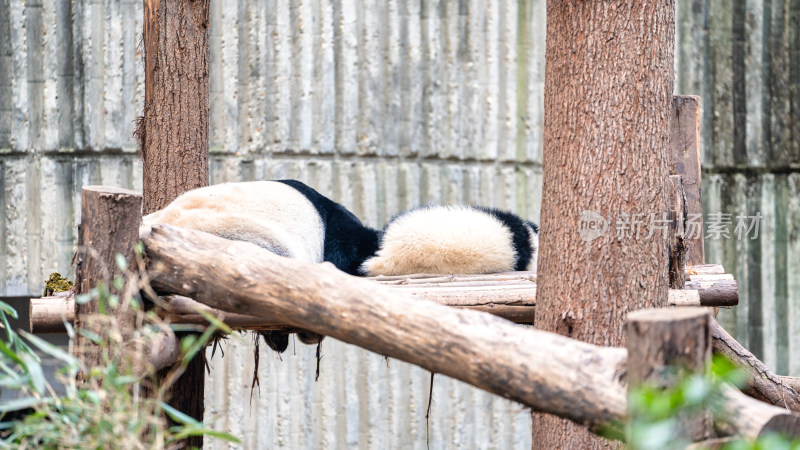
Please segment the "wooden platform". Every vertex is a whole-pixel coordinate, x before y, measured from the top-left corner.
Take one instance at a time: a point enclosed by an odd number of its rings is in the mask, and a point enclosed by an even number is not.
[[[369,278],[377,283],[406,294],[450,306],[485,311],[518,323],[532,324],[535,320],[536,274],[532,272],[508,272],[493,274],[466,275],[418,274],[403,276],[382,276]],[[738,288],[732,275],[725,273],[721,265],[704,265],[691,267],[686,270],[686,289],[669,291],[669,303],[674,306],[733,306],[738,304]],[[235,329],[256,330],[292,329],[291,326],[248,315],[228,313],[212,309],[189,298],[178,296],[165,296],[172,309],[163,316],[173,323],[205,325],[206,321],[196,310],[209,311]],[[30,308],[31,330],[36,333],[51,333],[64,332],[63,320],[74,322],[74,297],[67,292],[56,296],[31,299]]]

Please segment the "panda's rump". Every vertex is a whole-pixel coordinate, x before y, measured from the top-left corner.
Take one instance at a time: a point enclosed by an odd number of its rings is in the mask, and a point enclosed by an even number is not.
[[[398,217],[388,225],[376,256],[366,261],[363,266],[364,272],[371,275],[401,275],[420,272],[469,274],[474,273],[488,273],[513,270],[517,255],[512,243],[511,231],[496,218],[477,210],[464,207],[436,207],[413,210]]]
[[[324,225],[315,208],[306,197],[290,187],[280,183],[264,181],[209,186],[185,193],[165,208],[144,218],[146,224],[162,223],[207,232],[227,239],[251,242],[278,254],[295,258],[308,262],[321,262],[323,258]]]

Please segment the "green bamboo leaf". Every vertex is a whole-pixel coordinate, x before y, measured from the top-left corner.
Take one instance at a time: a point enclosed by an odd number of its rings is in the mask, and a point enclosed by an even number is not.
[[[103,341],[102,337],[97,334],[82,328],[76,329],[77,333],[87,338],[96,345],[102,345]]]
[[[29,354],[20,355],[25,362],[25,363],[31,384],[35,391],[40,394],[44,393],[47,384],[41,365]]]
[[[169,417],[173,420],[179,423],[186,425],[201,426],[201,422],[163,402],[159,402],[160,406]]]
[[[122,254],[118,253],[115,256],[115,260],[118,268],[122,271],[128,270],[127,269],[127,263],[126,259]]]
[[[232,443],[241,444],[241,441],[232,434],[205,428],[186,428],[172,437],[171,442],[178,441],[190,436],[200,436],[200,435],[213,437],[221,439]]]
[[[24,409],[33,407],[45,401],[45,399],[41,399],[32,397],[27,397],[23,398],[15,399],[8,401],[0,402],[0,413],[5,413]]]
[[[6,303],[2,301],[0,301],[0,311],[1,311],[7,315],[8,315],[15,319],[18,319],[18,313],[13,307]]]
[[[18,356],[16,352],[12,351],[9,347],[6,346],[5,342],[0,340],[0,353],[1,353],[13,361],[22,366],[24,366],[23,360]]]
[[[201,315],[211,324],[220,330],[226,333],[232,333],[232,329],[228,326],[221,320],[212,314],[207,311],[198,308],[197,312]]]
[[[53,357],[70,365],[80,366],[80,360],[57,346],[46,341],[39,337],[24,331],[19,332],[34,346],[43,352]]]

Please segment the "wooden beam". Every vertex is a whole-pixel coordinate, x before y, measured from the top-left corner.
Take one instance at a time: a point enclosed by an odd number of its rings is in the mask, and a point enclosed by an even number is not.
[[[670,174],[682,176],[686,203],[687,219],[694,221],[687,229],[690,234],[687,239],[686,245],[687,249],[686,258],[687,263],[693,265],[700,265],[704,263],[704,258],[702,218],[701,171],[700,163],[701,157],[701,136],[700,132],[701,118],[701,99],[697,96],[673,96],[673,108],[671,118],[671,130],[669,142]]]
[[[534,272],[513,272],[502,274],[464,275],[420,274],[395,277],[389,280],[378,277],[368,279],[408,294],[445,305],[487,312],[517,323],[533,323],[535,315],[536,284]],[[690,279],[685,290],[670,289],[668,295],[669,306],[732,306],[738,303],[737,285],[730,274],[710,274],[706,275],[687,275]],[[201,308],[224,320],[231,328],[243,330],[287,330],[293,327],[280,322],[242,314],[225,313],[208,307],[185,297],[171,295],[166,299],[172,306],[169,320],[173,323],[205,325],[207,321],[195,309]],[[74,297],[64,295],[30,299],[30,329],[37,333],[57,333],[65,331],[63,321],[70,323],[74,320]],[[722,268],[710,267],[708,272],[718,272]]]
[[[770,433],[781,434],[791,439],[800,439],[800,416],[793,414],[788,410],[771,405],[748,396],[731,386],[723,385],[722,415],[714,424],[718,432],[728,435],[737,435],[752,440]]]
[[[148,273],[152,275],[152,285],[158,291],[190,296],[215,309],[273,319],[328,336],[453,377],[488,391],[519,402],[538,411],[557,415],[596,430],[607,422],[624,419],[627,398],[623,381],[628,354],[624,349],[597,346],[551,333],[518,326],[488,314],[448,307],[406,296],[403,290],[381,286],[372,281],[346,275],[328,263],[314,265],[278,256],[250,243],[227,240],[205,233],[159,225],[142,228],[141,236],[146,248]],[[720,429],[752,438],[768,429],[800,437],[800,418],[781,409],[750,398],[733,389],[724,393],[725,408],[738,413],[725,416],[720,420]],[[213,281],[206,275],[213,271]]]
[[[669,249],[668,253],[669,263],[669,285],[670,289],[683,289],[686,277],[685,268],[686,257],[685,234],[686,205],[682,179],[681,175],[670,175],[669,180],[668,192],[669,198],[669,230],[668,243]]]

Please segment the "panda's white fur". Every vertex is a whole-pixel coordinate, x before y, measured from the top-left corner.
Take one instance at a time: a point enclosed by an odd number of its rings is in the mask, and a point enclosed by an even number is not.
[[[221,184],[200,188],[184,193],[163,209],[143,218],[145,224],[152,225],[162,223],[207,232],[227,239],[251,242],[277,254],[312,263],[329,261],[342,271],[356,275],[359,267],[367,257],[372,256],[378,245],[379,232],[363,225],[358,218],[341,205],[327,198],[308,186],[296,180],[278,180]],[[266,331],[260,333],[273,350],[284,352],[288,345],[288,333],[284,331]],[[300,340],[308,344],[321,342],[322,336],[309,332],[298,333]]]
[[[369,276],[386,275],[405,275],[414,273],[465,274],[490,273],[518,270],[535,270],[538,245],[538,227],[509,213],[489,209],[464,206],[429,206],[410,210],[397,216],[386,225],[381,240],[380,247],[375,256],[365,261],[360,271]],[[521,244],[530,248],[520,249]]]
[[[200,188],[184,193],[163,209],[142,218],[145,224],[162,223],[211,233],[228,239],[251,242],[280,255],[299,259],[306,262],[322,262],[324,255],[325,226],[317,210],[308,198],[297,190],[281,182],[265,181],[219,184]]]

